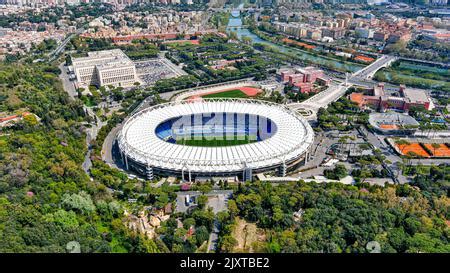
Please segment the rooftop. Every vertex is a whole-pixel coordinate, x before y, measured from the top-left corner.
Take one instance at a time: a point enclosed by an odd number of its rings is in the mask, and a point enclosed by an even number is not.
[[[137,113],[126,122],[118,138],[120,149],[138,162],[143,162],[148,165],[164,169],[181,170],[186,168],[194,172],[226,172],[242,170],[244,163],[247,167],[257,169],[272,166],[297,158],[305,152],[313,142],[314,134],[312,129],[306,120],[298,114],[282,106],[257,100],[222,99],[193,102],[185,101],[163,104],[145,109]],[[211,147],[189,146],[170,143],[163,140],[155,134],[155,128],[164,121],[174,117],[184,116],[199,113],[220,113],[239,113],[257,115],[261,115],[268,118],[277,125],[277,132],[266,140],[249,144],[221,147]]]
[[[384,130],[394,130],[401,129],[404,125],[414,126],[418,126],[419,124],[414,118],[406,114],[399,113],[395,112],[388,112],[386,113],[373,113],[369,115],[369,123],[373,126],[379,129]]]
[[[408,88],[403,89],[404,97],[409,99],[413,102],[426,102],[430,100],[424,90],[418,89]]]
[[[118,49],[111,49],[113,50],[108,50],[89,52],[87,57],[73,58],[73,66],[75,69],[84,67],[95,66],[100,69],[104,69],[122,66],[131,65],[135,64],[124,54],[122,50]]]

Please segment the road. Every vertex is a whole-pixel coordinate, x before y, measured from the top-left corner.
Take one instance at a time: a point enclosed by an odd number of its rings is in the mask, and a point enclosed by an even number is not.
[[[337,143],[337,139],[334,139],[324,136],[323,133],[319,133],[315,136],[313,145],[311,146],[311,150],[307,163],[301,168],[307,168],[319,166],[324,160],[327,156],[326,154],[327,150],[332,144]]]
[[[217,220],[217,218],[214,222],[213,227],[213,229],[209,237],[207,249],[207,253],[214,252],[216,251],[218,239],[219,229],[219,224]]]
[[[76,100],[74,99],[78,96],[73,81],[70,81],[69,76],[67,72],[67,68],[65,65],[65,63],[61,63],[58,67],[60,69],[61,73],[59,76],[60,79],[63,85],[63,89],[67,92],[70,98]]]
[[[347,47],[334,44],[326,43],[328,42],[323,42],[302,37],[300,41],[300,42],[304,42],[315,45],[319,45],[328,48],[332,48],[346,52],[346,51],[350,49]],[[368,51],[360,49],[352,49],[359,53],[364,54],[375,56],[380,56],[383,55],[377,52]],[[278,33],[287,38],[291,38],[293,36],[288,34],[283,33]],[[271,33],[263,31],[262,32],[268,35],[271,35]]]
[[[359,79],[371,79],[375,74],[378,70],[384,67],[388,67],[391,64],[398,59],[398,57],[389,55],[383,55],[375,61],[369,65],[360,70],[359,70],[352,74],[350,79],[358,78]]]
[[[379,149],[386,159],[381,165],[391,174],[394,181],[400,184],[409,183],[408,177],[404,176],[398,164],[403,162],[401,157],[395,153],[395,152],[384,140],[387,136],[375,134],[364,127],[359,128],[359,133],[355,131],[353,134],[359,134],[365,137],[365,140],[377,149]],[[297,178],[308,178],[317,175],[323,175],[323,171],[328,168],[319,166],[327,156],[326,153],[329,147],[330,147],[334,144],[338,143],[338,138],[331,138],[326,136],[322,133],[318,133],[315,138],[309,157],[309,161],[301,168],[307,170],[297,174],[290,175]],[[424,160],[414,159],[410,161],[412,165],[422,164],[423,165],[438,165],[449,161],[445,159],[430,159]],[[348,169],[354,168],[350,163],[342,162],[339,164],[345,164]]]
[[[121,129],[123,124],[119,124],[110,131],[106,137],[102,145],[102,150],[101,154],[102,160],[106,163],[111,166],[115,166],[116,163],[113,159],[112,149],[114,144],[115,138],[118,133]]]
[[[343,79],[333,78],[333,81],[327,89],[300,103],[294,103],[287,105],[292,109],[300,111],[308,120],[317,120],[317,113],[320,108],[327,108],[330,103],[337,101],[340,97],[344,95],[347,89],[354,85],[358,85],[366,87],[372,87],[376,82],[370,79],[380,67],[385,67],[389,65],[398,58],[394,56],[384,55],[373,63],[352,74],[350,78],[346,82],[342,82]]]
[[[83,170],[88,174],[92,164],[90,157],[92,150],[90,143],[95,139],[99,131],[106,123],[101,120],[93,111],[92,109],[84,105],[83,108],[86,113],[94,119],[94,122],[91,122],[91,127],[87,127],[86,132],[86,143],[88,150],[85,155],[85,159],[82,165]],[[77,92],[73,82],[69,80],[69,76],[67,73],[67,67],[62,63],[58,66],[61,72],[59,77],[63,85],[63,89],[68,93],[69,97],[73,100],[75,100],[77,96]],[[53,51],[49,55],[50,58],[49,61],[50,62],[56,59],[60,53],[64,51],[65,47],[73,36],[83,33],[85,28],[79,28],[76,32],[71,34]]]
[[[123,122],[117,125],[109,132],[104,141],[102,145],[102,149],[101,154],[102,160],[110,166],[116,168],[121,169],[119,168],[123,166],[116,166],[121,164],[119,162],[115,162],[113,156],[113,147],[115,139],[118,133],[127,119],[127,117]],[[153,96],[149,96],[140,103],[128,116],[129,117],[133,116],[132,115],[140,110],[145,108],[149,106],[153,103]]]
[[[88,150],[85,156],[85,159],[82,165],[83,170],[87,173],[92,165],[90,158],[92,150],[90,146],[91,141],[95,139],[99,131],[103,126],[107,124],[107,122],[103,122],[94,112],[90,107],[83,105],[83,108],[86,113],[94,119],[94,121],[90,123],[91,127],[87,127],[86,132],[86,143]],[[68,93],[69,97],[73,100],[75,100],[77,96],[77,93],[73,82],[69,80],[69,76],[67,73],[67,67],[62,63],[58,66],[61,71],[59,77],[63,85],[63,89]]]
[[[96,139],[98,133],[101,128],[107,124],[107,122],[101,121],[101,119],[93,112],[91,108],[84,106],[83,108],[86,110],[89,116],[93,117],[96,122],[91,123],[91,127],[86,130],[86,144],[88,148],[88,151],[85,156],[85,160],[82,165],[83,169],[86,173],[88,173],[90,168],[92,165],[90,158],[92,150],[90,146],[91,141]]]
[[[449,66],[450,68],[450,63],[435,62],[433,61],[425,60],[415,59],[403,57],[399,57],[400,60],[402,60],[414,62],[426,64],[436,65],[448,68]]]
[[[385,157],[387,161],[382,162],[383,168],[384,166],[393,177],[394,181],[401,184],[404,184],[409,182],[407,178],[402,174],[402,170],[399,167],[398,163],[402,163],[402,159],[397,155],[396,155],[394,150],[384,141],[385,136],[381,136],[372,132],[368,130],[364,127],[360,127],[360,130],[370,144],[376,148],[378,148]]]
[[[82,28],[77,29],[75,33],[73,33],[66,37],[63,41],[56,49],[49,53],[49,62],[51,62],[57,58],[60,53],[64,51],[65,47],[73,37],[82,33],[86,30],[82,27]]]

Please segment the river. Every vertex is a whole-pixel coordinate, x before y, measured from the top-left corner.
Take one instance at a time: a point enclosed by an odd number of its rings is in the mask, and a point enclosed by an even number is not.
[[[345,70],[349,72],[354,72],[362,68],[362,65],[346,63],[319,56],[315,56],[304,51],[289,47],[276,44],[270,41],[262,39],[248,29],[242,27],[243,25],[240,12],[244,4],[240,4],[238,8],[232,11],[230,15],[229,22],[226,28],[227,32],[236,32],[239,39],[240,39],[244,36],[251,38],[253,43],[258,43],[270,46],[274,48],[283,53],[288,53],[297,55],[300,59],[312,62],[312,63],[322,65],[329,68],[335,68],[341,70]]]

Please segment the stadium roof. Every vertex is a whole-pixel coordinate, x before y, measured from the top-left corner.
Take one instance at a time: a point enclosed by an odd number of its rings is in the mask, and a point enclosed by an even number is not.
[[[239,171],[245,168],[259,169],[279,165],[298,158],[307,151],[313,142],[314,134],[312,128],[304,118],[299,114],[282,105],[257,100],[245,99],[209,99],[201,101],[180,101],[157,105],[142,110],[131,117],[125,123],[118,137],[119,147],[127,156],[144,165],[176,171],[189,170],[193,172],[212,173]],[[261,141],[248,144],[220,147],[210,147],[188,146],[167,142],[159,138],[155,132],[156,127],[164,121],[181,116],[204,113],[237,113],[259,115],[270,119],[277,125],[277,131],[269,138]]]

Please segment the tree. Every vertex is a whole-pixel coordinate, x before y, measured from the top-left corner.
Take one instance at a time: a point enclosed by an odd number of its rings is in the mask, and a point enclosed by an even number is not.
[[[325,176],[329,179],[339,180],[347,176],[348,175],[348,171],[345,166],[346,165],[340,164],[336,164],[335,168],[332,170],[325,170],[324,172]]]
[[[50,216],[51,221],[52,221],[60,225],[65,229],[73,229],[78,227],[79,225],[75,212],[71,211],[66,211],[61,209],[59,210],[58,210]]]
[[[67,54],[65,58],[65,65],[68,66],[72,64],[72,61],[71,56]]]
[[[73,210],[85,214],[90,214],[94,212],[95,210],[95,206],[92,201],[91,197],[86,192],[82,191],[80,193],[76,194],[67,194],[63,195],[62,200],[62,204],[66,209]]]
[[[252,38],[245,36],[241,36],[241,39],[244,44],[249,44],[249,46],[252,42],[253,41]]]
[[[203,195],[211,191],[212,189],[211,185],[206,183],[203,184],[199,186],[198,185],[198,189]]]
[[[440,148],[440,144],[436,143],[432,143],[431,145],[433,149],[433,155],[436,156],[436,149],[439,149]]]
[[[234,248],[238,243],[236,239],[233,237],[229,235],[225,235],[227,236],[222,237],[221,242],[220,240],[221,250],[224,252],[232,252]]]
[[[157,198],[157,201],[155,202],[155,206],[161,208],[162,208],[168,204],[169,200],[169,198],[168,193],[164,192],[161,192]]]
[[[201,207],[201,209],[204,208],[208,201],[208,197],[205,195],[201,195],[197,197],[197,203],[200,209]]]
[[[205,226],[201,226],[196,229],[195,234],[197,242],[198,247],[199,246],[209,239],[209,233],[206,227]]]
[[[371,170],[366,168],[367,167],[362,167],[361,171],[359,176],[361,180],[360,179],[361,184],[362,182],[363,184],[366,179],[367,178],[372,177],[372,173]]]
[[[195,226],[195,219],[193,218],[186,218],[183,222],[183,226],[185,229],[189,229],[191,226]]]
[[[33,127],[39,124],[39,123],[35,115],[29,114],[25,116],[24,115],[23,119],[28,126]]]
[[[346,144],[348,142],[349,136],[343,136],[339,138],[338,143],[340,143],[340,152],[342,153],[344,148],[344,144]]]
[[[388,234],[388,239],[390,244],[399,252],[403,252],[407,249],[407,245],[408,235],[404,232],[403,228],[396,228],[391,230]]]
[[[229,39],[232,40],[238,40],[237,32],[233,31],[230,31],[232,32],[229,32]]]
[[[205,210],[196,210],[192,213],[192,217],[195,219],[197,227],[198,226],[204,226],[208,228],[208,230],[212,230],[215,216],[213,210],[212,212],[212,208],[209,208]]]
[[[233,218],[238,215],[239,211],[239,209],[238,208],[235,200],[228,200],[228,210],[230,214],[231,218]]]

